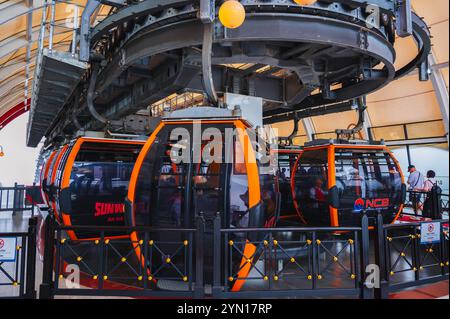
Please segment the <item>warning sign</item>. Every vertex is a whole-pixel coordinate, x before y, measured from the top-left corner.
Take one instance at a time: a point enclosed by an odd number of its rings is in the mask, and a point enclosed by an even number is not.
[[[432,222],[428,223],[422,223],[421,226],[421,244],[424,244],[439,243],[441,239],[440,236],[440,223],[438,222]]]
[[[0,262],[14,262],[16,259],[16,254],[17,238],[12,238],[8,237],[10,238],[0,238]]]

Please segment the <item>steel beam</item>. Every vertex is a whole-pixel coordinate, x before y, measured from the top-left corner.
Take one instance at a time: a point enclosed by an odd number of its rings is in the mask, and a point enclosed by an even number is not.
[[[1,44],[0,49],[1,47],[0,54],[0,59],[23,47],[25,47],[28,43],[26,38],[22,36],[8,41]]]
[[[415,139],[411,140],[393,141],[387,141],[384,143],[388,146],[401,146],[414,145],[418,145],[437,144],[448,143],[448,138],[444,137],[440,137],[442,138],[433,138]]]
[[[90,53],[90,45],[89,34],[91,21],[91,17],[97,8],[101,4],[99,0],[88,0],[86,4],[81,18],[80,35],[80,48],[79,59],[85,62],[89,61]]]
[[[444,123],[445,130],[447,138],[447,143],[449,143],[449,93],[446,84],[445,80],[439,68],[432,67],[436,65],[436,60],[434,54],[430,54],[428,58],[429,64],[431,66],[430,70],[431,74],[431,78],[436,97],[439,104],[440,109],[442,118]]]
[[[372,123],[370,117],[368,109],[368,107],[367,107],[364,113],[364,115],[363,130],[365,134],[365,138],[368,140],[371,138],[370,129],[372,127]]]
[[[230,31],[222,38],[215,37],[217,43],[247,42],[258,41],[306,42],[321,43],[321,39],[327,40],[322,43],[328,44],[332,43],[339,46],[353,47],[353,51],[363,54],[371,55],[385,64],[385,69],[381,71],[384,75],[345,87],[335,91],[337,99],[343,100],[371,92],[382,87],[392,79],[395,71],[393,66],[394,52],[390,44],[376,34],[370,31],[366,32],[366,39],[369,50],[362,47],[358,36],[361,31],[360,26],[354,30],[354,26],[344,24],[331,20],[324,23],[322,18],[298,15],[279,16],[265,15],[254,15],[250,14],[247,18],[246,22],[241,28]],[[149,56],[181,48],[202,45],[202,23],[197,20],[189,20],[158,29],[153,32],[146,32],[136,39],[130,39],[123,48],[120,55],[113,58],[113,60],[99,76],[99,82],[97,90],[101,92],[128,67],[143,57]],[[325,104],[331,102],[324,99],[317,98],[316,104]],[[300,20],[304,22],[301,32],[295,27]],[[275,28],[266,28],[267,24],[279,26]],[[320,38],[318,34],[324,34]],[[256,62],[260,62],[259,58]]]
[[[26,69],[25,78],[26,78],[24,86],[24,97],[27,98],[29,94],[28,89],[28,85],[30,77],[30,68],[31,52],[31,48],[33,41],[32,36],[33,38],[33,24],[32,26],[33,18],[33,11],[29,10],[27,14],[27,22],[26,37],[28,44],[27,43],[26,58],[25,57],[26,65]],[[30,9],[34,8],[33,7],[33,0],[26,0],[27,7]]]
[[[6,1],[0,5],[0,25],[5,24],[16,19],[21,16],[30,12],[44,8],[43,5],[35,6],[31,8],[27,8],[26,4],[25,4],[24,0],[13,1],[9,0],[11,1]]]
[[[28,7],[25,1],[21,0],[9,0],[11,1],[6,1],[1,4],[0,5],[0,25],[18,17],[24,14],[28,11]]]
[[[304,118],[301,120],[305,131],[308,138],[308,141],[312,141],[313,139],[314,134],[316,133],[315,129],[314,124],[311,117],[306,117],[308,118]]]

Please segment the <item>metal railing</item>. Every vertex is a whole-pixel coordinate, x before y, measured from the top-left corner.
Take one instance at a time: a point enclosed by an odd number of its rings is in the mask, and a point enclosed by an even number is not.
[[[205,237],[205,220],[198,218],[196,228],[190,229],[154,229],[146,227],[124,227],[58,226],[50,216],[46,221],[46,239],[43,280],[40,291],[40,298],[51,298],[57,295],[110,296],[135,296],[202,298],[208,294],[215,298],[320,297],[333,296],[350,296],[362,298],[387,298],[389,293],[401,289],[448,279],[448,220],[433,221],[440,225],[439,242],[420,243],[420,233],[423,226],[428,227],[429,222],[394,225],[382,225],[382,214],[377,215],[376,237],[372,248],[369,236],[369,217],[363,214],[361,227],[343,228],[221,228],[221,219],[219,215],[213,219],[212,240],[212,257],[204,247],[211,237]],[[375,256],[375,264],[380,267],[380,286],[373,289],[368,289],[366,267],[370,265],[371,248]],[[87,288],[62,286],[71,276],[71,265],[77,267],[90,284]],[[99,238],[90,240],[73,241],[62,235],[67,231],[95,231]],[[138,232],[141,239],[113,238],[104,235],[115,231],[119,234],[126,232]],[[212,290],[207,293],[209,284],[204,282],[205,266],[212,259]],[[159,233],[184,235],[180,241],[155,241]],[[171,271],[174,276],[162,276],[162,269]],[[163,288],[155,282],[167,284]],[[398,275],[404,277],[397,280]]]
[[[213,298],[254,298],[348,296],[364,298],[369,298],[370,294],[361,283],[365,281],[365,269],[369,262],[369,238],[368,217],[363,215],[361,227],[345,228],[263,228],[221,229],[219,215],[214,220],[214,271]],[[329,276],[341,282],[339,287],[322,284]],[[239,275],[247,267],[253,270],[244,278]],[[245,288],[237,291],[233,288],[245,282]],[[343,235],[338,238],[332,238],[338,233]],[[245,239],[252,237],[256,239],[251,240]]]
[[[10,212],[14,215],[19,212],[23,212],[27,211],[31,212],[31,216],[34,216],[35,210],[35,205],[41,201],[39,199],[41,196],[39,187],[34,184],[32,186],[18,185],[16,182],[15,185],[11,187],[0,187],[0,212]]]
[[[0,233],[0,242],[4,252],[0,252],[0,289],[0,299],[7,298],[27,298],[32,299],[36,298],[35,282],[36,274],[36,232],[37,218],[29,218],[29,226],[27,232],[12,232]]]
[[[390,292],[448,279],[448,220],[432,220],[425,222],[383,225],[383,215],[371,217],[362,212],[360,227],[222,228],[220,213],[206,220],[203,215],[198,217],[194,228],[162,229],[147,227],[59,226],[50,214],[45,221],[46,236],[45,241],[43,277],[39,298],[51,298],[58,295],[201,298],[208,296],[222,298],[340,297],[347,296],[366,299],[377,298],[388,298]],[[421,231],[439,223],[439,237],[437,241],[421,242]],[[91,236],[89,240],[72,240],[66,235],[71,232]],[[378,285],[370,286],[374,267],[379,269]],[[71,284],[75,270],[80,276],[77,287]],[[370,238],[370,225],[374,225],[374,239]],[[139,234],[135,236],[113,236],[119,234]]]
[[[449,194],[439,194],[436,189],[431,189],[433,190],[429,192],[415,191],[408,191],[404,208],[401,215],[406,216],[411,216],[419,218],[423,218],[440,219],[448,218],[449,208]]]
[[[209,295],[215,298],[317,296],[345,295],[370,299],[371,293],[361,284],[365,279],[365,267],[369,262],[369,237],[368,218],[364,215],[362,227],[348,228],[319,228],[221,229],[219,215],[214,218],[212,232],[205,232],[208,222],[199,216],[194,229],[157,229],[146,227],[125,227],[59,226],[49,214],[45,222],[46,231],[43,279],[40,289],[40,298],[52,298],[57,295],[108,296],[138,296],[200,298]],[[337,286],[328,287],[321,284],[329,276],[332,267],[339,267],[343,279],[347,280],[347,287]],[[244,280],[239,274],[242,268],[251,265],[252,272],[245,279],[249,286],[256,282],[256,288],[235,292],[229,286]],[[70,240],[63,234],[70,231],[87,232],[99,237],[90,240]],[[138,232],[140,239],[118,238],[110,237],[113,231],[119,234]],[[160,241],[157,234],[176,234],[183,239],[176,241]],[[307,235],[299,240],[281,239],[280,235],[287,232]],[[80,272],[79,287],[70,284],[72,274],[75,269]],[[241,249],[242,245],[253,245],[257,248],[251,256],[246,256],[247,252]],[[346,232],[345,238],[334,239],[330,235]],[[252,241],[236,239],[245,232]],[[279,288],[287,281],[291,282],[289,289]],[[268,287],[259,287],[258,282],[264,282]],[[167,278],[167,270],[176,275]],[[249,263],[239,263],[249,258]],[[297,272],[292,274],[292,266]],[[238,270],[232,268],[239,264]],[[212,277],[205,275],[208,271]]]
[[[422,222],[402,224],[383,225],[383,219],[380,213],[377,218],[377,224],[382,226],[377,227],[377,231],[375,251],[375,259],[380,268],[380,286],[376,291],[375,297],[380,298],[388,298],[389,293],[408,288],[441,281],[449,279],[449,233],[448,226],[449,220],[435,220],[431,222]],[[427,231],[429,227],[435,228],[437,224],[434,240],[430,241],[423,237],[424,229]]]
[[[56,295],[108,296],[151,297],[170,297],[199,298],[203,297],[202,270],[203,263],[201,258],[194,259],[194,249],[201,248],[196,243],[201,240],[199,229],[202,229],[201,225],[193,229],[155,229],[148,227],[108,227],[76,226],[68,227],[57,225],[50,214],[45,221],[46,234],[45,243],[43,280],[40,289],[40,298],[51,298]],[[74,231],[79,232],[88,232],[93,235],[93,239],[85,240],[71,240],[63,234]],[[78,285],[68,287],[67,283],[74,268],[81,276]],[[183,239],[176,241],[156,240],[159,234],[176,234]],[[139,233],[139,239],[134,240],[120,235],[135,232]],[[158,288],[157,283],[178,287],[178,290],[171,289],[163,290]],[[196,251],[197,256],[202,255]]]

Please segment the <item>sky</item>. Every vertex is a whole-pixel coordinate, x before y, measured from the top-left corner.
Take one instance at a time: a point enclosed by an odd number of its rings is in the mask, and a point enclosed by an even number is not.
[[[34,180],[36,165],[40,149],[40,145],[36,148],[30,148],[26,147],[26,130],[28,118],[28,113],[25,113],[10,123],[0,131],[0,145],[2,145],[5,155],[4,157],[0,157],[0,184],[3,186],[13,186],[15,182],[20,184],[31,185]]]

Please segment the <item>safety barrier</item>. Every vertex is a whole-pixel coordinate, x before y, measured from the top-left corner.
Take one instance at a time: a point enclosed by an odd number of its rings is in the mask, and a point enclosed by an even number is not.
[[[198,250],[201,246],[195,243],[202,241],[199,229],[203,228],[198,224],[196,229],[154,229],[147,227],[103,227],[81,226],[65,227],[57,225],[50,214],[45,221],[46,232],[44,258],[43,279],[40,289],[40,298],[51,298],[57,295],[108,296],[201,298],[203,294],[202,276],[203,272],[203,260],[199,251],[195,251],[197,257],[194,261],[194,248]],[[86,231],[93,235],[93,240],[71,240],[63,234],[71,231]],[[154,239],[156,234],[182,234],[182,241],[159,241]],[[71,285],[71,275],[75,268],[80,275],[79,281]],[[122,234],[137,232],[140,239],[132,240]],[[175,287],[167,290],[158,289],[157,283]],[[161,274],[162,269],[171,271],[171,276],[167,277]],[[160,260],[157,264],[150,264],[150,260]],[[115,233],[123,235],[115,237]]]
[[[57,295],[156,297],[202,298],[208,295],[214,298],[257,298],[350,296],[358,298],[388,298],[389,293],[406,288],[448,279],[448,220],[432,221],[439,226],[439,239],[434,242],[421,242],[421,228],[430,226],[430,222],[383,225],[382,214],[372,217],[362,213],[361,227],[341,228],[222,228],[220,214],[207,220],[201,215],[192,229],[158,229],[147,227],[60,226],[50,214],[45,221],[46,232],[43,279],[40,289],[40,298],[52,298]],[[89,232],[94,238],[87,240],[70,240],[65,234],[70,231]],[[167,235],[174,234],[179,240],[158,240],[158,233]],[[369,225],[381,225],[373,230],[375,237],[371,242]],[[114,234],[135,233],[132,239]],[[373,279],[373,266],[378,269],[378,279]],[[78,283],[73,276],[76,270],[80,276]],[[208,267],[213,274],[205,276]],[[373,256],[376,263],[370,263]]]
[[[381,226],[377,228],[377,235],[375,249],[375,259],[380,268],[380,286],[376,291],[376,297],[381,298],[387,298],[390,292],[398,291],[402,289],[445,280],[449,278],[449,220],[436,220],[425,222],[407,223],[403,224],[383,225],[383,220],[381,215],[377,215],[377,224]],[[433,237],[431,238],[424,238],[428,231]],[[403,276],[403,280],[398,279]]]
[[[35,282],[36,274],[36,232],[37,218],[29,218],[29,226],[27,232],[12,232],[0,233],[0,299],[5,298],[27,298],[32,299],[36,298]]]
[[[31,212],[31,215],[34,216],[35,210],[35,206],[39,201],[40,196],[41,198],[39,187],[34,184],[32,186],[18,185],[16,182],[15,185],[11,187],[0,187],[0,212],[11,212],[14,216],[19,212],[23,212],[27,211]]]
[[[369,262],[369,230],[368,217],[364,214],[361,227],[345,228],[287,228],[221,229],[219,215],[214,220],[214,273],[213,298],[261,298],[294,297],[351,296],[365,298],[370,298],[370,293],[361,283],[365,282],[365,270]],[[331,277],[333,281],[340,280],[340,287],[327,286],[322,283]],[[251,267],[252,271],[244,278],[238,275],[246,269]],[[238,291],[234,290],[235,285],[239,285],[245,283],[245,287]],[[329,238],[338,234],[340,238]],[[234,288],[229,289],[232,283]]]
[[[442,194],[438,193],[436,189],[431,189],[433,190],[429,192],[415,191],[407,191],[407,200],[402,215],[408,216],[421,217],[427,217],[433,219],[439,219],[448,218],[449,208],[449,194]]]

